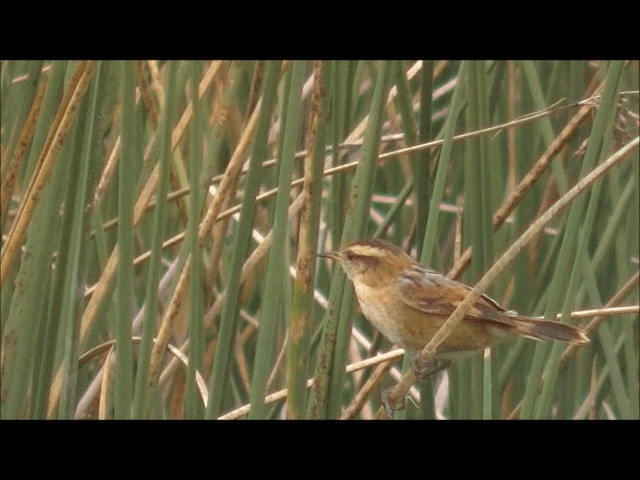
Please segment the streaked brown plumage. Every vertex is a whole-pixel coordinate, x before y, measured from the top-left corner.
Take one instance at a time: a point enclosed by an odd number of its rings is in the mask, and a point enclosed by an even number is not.
[[[408,350],[416,352],[423,349],[471,289],[432,270],[419,264],[397,247],[387,242],[373,240],[353,243],[340,251],[319,255],[338,260],[353,284],[363,314],[386,338]],[[554,339],[580,344],[590,341],[579,328],[568,325],[519,315],[502,307],[484,294],[473,306],[458,326],[439,348],[436,358],[446,358],[455,353],[479,350],[496,345],[512,336],[523,336],[540,340]]]

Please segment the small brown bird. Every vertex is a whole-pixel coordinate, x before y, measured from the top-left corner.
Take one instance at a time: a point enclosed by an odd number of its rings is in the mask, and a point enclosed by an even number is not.
[[[332,252],[318,255],[338,260],[349,279],[353,282],[358,300],[364,316],[389,340],[412,352],[420,352],[428,343],[469,292],[470,288],[417,263],[401,249],[387,242],[375,240],[354,243],[337,252]],[[512,335],[528,337],[538,340],[554,339],[580,344],[590,341],[579,328],[568,325],[519,315],[512,311],[508,311],[484,294],[473,306],[456,328],[439,347],[436,356],[436,362],[426,365],[417,364],[414,359],[414,369],[422,377],[446,367],[452,354],[480,350],[496,345]]]

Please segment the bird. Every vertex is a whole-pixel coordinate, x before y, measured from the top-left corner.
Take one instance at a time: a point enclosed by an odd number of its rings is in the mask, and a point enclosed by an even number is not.
[[[376,239],[352,243],[338,251],[322,253],[318,256],[337,260],[354,286],[359,305],[365,318],[385,337],[391,342],[414,354],[412,365],[418,377],[423,378],[447,367],[451,360],[462,355],[492,347],[514,337],[525,337],[537,340],[557,340],[577,344],[585,344],[590,340],[581,329],[566,324],[518,314],[514,311],[506,309],[486,295],[482,295],[469,310],[462,320],[438,348],[432,361],[425,363],[420,359],[420,353],[471,290],[471,288],[415,261],[400,248],[386,241]]]

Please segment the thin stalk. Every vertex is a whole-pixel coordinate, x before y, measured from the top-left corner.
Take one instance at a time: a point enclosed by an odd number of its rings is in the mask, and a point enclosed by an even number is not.
[[[304,172],[305,183],[303,189],[304,200],[300,217],[300,231],[298,239],[298,255],[296,263],[296,278],[294,284],[291,324],[289,328],[287,418],[303,418],[307,404],[306,387],[309,357],[310,324],[314,312],[313,294],[321,203],[323,163],[326,123],[326,114],[328,107],[328,97],[324,94],[330,67],[324,62],[314,62],[314,87],[311,106],[309,146],[306,150],[310,153],[305,161]]]
[[[260,105],[260,114],[253,143],[251,158],[245,185],[245,190],[239,223],[234,238],[229,277],[226,289],[225,302],[223,303],[217,342],[209,386],[209,401],[206,411],[206,418],[214,418],[219,416],[225,387],[226,374],[228,370],[229,355],[239,304],[241,267],[248,248],[251,237],[248,233],[251,227],[255,206],[255,200],[260,184],[260,171],[259,166],[267,155],[267,142],[272,111],[275,104],[280,66],[279,62],[269,62],[267,65],[262,98]]]
[[[116,370],[114,390],[114,398],[115,418],[120,419],[130,418],[133,387],[133,350],[130,340],[132,336],[131,321],[135,310],[134,301],[133,265],[134,249],[134,232],[133,213],[135,189],[135,177],[134,170],[137,160],[133,154],[137,139],[135,135],[135,65],[129,61],[122,61],[120,65],[120,81],[122,108],[122,149],[118,172],[118,216],[120,220],[117,235],[119,267],[117,271],[117,316],[114,327],[116,342]]]
[[[200,282],[202,270],[202,253],[198,245],[198,224],[197,220],[200,216],[203,194],[198,186],[203,164],[203,149],[201,143],[202,135],[206,124],[205,109],[199,98],[197,86],[202,74],[202,66],[200,62],[193,62],[191,72],[192,96],[194,104],[194,116],[193,123],[189,131],[191,159],[189,166],[189,185],[191,194],[189,200],[189,221],[186,232],[188,236],[191,257],[193,261],[189,282],[189,336],[192,340],[189,349],[189,362],[187,368],[185,418],[190,419],[200,418],[203,412],[198,394],[199,390],[197,379],[202,368],[203,360],[204,341],[202,332],[203,298]]]
[[[279,317],[277,313],[282,300],[282,290],[281,283],[284,279],[288,279],[287,264],[283,264],[283,258],[287,241],[288,220],[287,211],[290,199],[288,187],[291,181],[294,163],[294,156],[299,132],[298,123],[301,112],[301,94],[305,68],[305,62],[294,60],[291,73],[291,82],[286,114],[278,184],[278,194],[276,198],[273,219],[273,242],[267,266],[256,352],[250,395],[251,401],[250,419],[263,418],[266,413],[264,402],[266,384],[272,365],[275,342],[275,333]]]
[[[170,133],[176,105],[175,96],[171,96],[171,90],[166,88],[165,93],[164,107],[159,130],[160,140],[158,161],[159,165],[159,181],[156,193],[157,205],[154,211],[153,228],[151,243],[151,249],[145,294],[145,314],[142,323],[142,339],[137,370],[135,380],[135,390],[133,398],[133,418],[144,418],[149,403],[148,376],[158,304],[158,285],[160,276],[162,248],[162,237],[166,229],[168,204],[166,196],[169,187],[170,155]],[[167,66],[167,79],[168,85],[174,85],[177,67],[176,62],[169,62]]]

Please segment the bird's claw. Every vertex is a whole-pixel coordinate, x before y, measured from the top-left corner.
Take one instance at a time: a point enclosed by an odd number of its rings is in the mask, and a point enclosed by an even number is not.
[[[391,395],[393,388],[382,391],[381,397],[384,408],[389,418],[393,418],[393,411],[402,410],[406,408],[406,403],[404,398],[393,400]]]
[[[450,363],[450,361],[446,360],[435,359],[426,361],[422,361],[420,354],[413,357],[411,365],[414,372],[418,378],[423,379],[440,371],[445,369]]]

